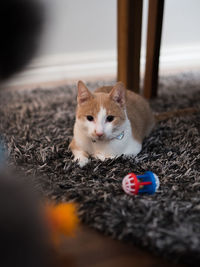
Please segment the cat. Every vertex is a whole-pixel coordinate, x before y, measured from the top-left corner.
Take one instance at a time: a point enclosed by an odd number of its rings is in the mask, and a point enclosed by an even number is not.
[[[108,158],[114,158],[123,155],[129,157],[134,157],[141,151],[143,139],[149,135],[155,124],[154,116],[148,103],[143,97],[125,88],[122,82],[118,82],[113,86],[106,86],[96,89],[93,93],[89,91],[85,84],[80,80],[77,85],[78,89],[77,102],[76,118],[74,126],[74,136],[69,146],[74,156],[74,160],[77,160],[81,168],[88,163],[90,155],[103,161]]]

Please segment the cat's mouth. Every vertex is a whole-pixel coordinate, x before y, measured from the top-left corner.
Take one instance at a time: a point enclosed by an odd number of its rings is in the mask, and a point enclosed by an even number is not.
[[[109,141],[108,137],[107,139],[106,136],[100,136],[102,137],[98,137],[92,138],[92,142],[94,143],[98,142]]]

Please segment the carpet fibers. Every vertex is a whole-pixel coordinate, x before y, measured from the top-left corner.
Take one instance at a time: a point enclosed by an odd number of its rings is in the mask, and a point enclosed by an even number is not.
[[[74,85],[60,88],[48,89],[37,89],[30,91],[12,91],[1,90],[0,95],[0,132],[7,145],[9,153],[9,164],[15,166],[26,174],[34,177],[38,189],[46,196],[57,201],[69,200],[79,202],[79,214],[82,222],[116,239],[133,243],[178,262],[179,261],[192,265],[200,265],[200,113],[193,114],[183,117],[176,117],[162,121],[157,125],[149,137],[145,139],[142,152],[135,158],[130,159],[118,158],[103,162],[93,159],[88,165],[81,169],[72,160],[72,154],[68,149],[68,145],[72,137],[76,103],[76,90]],[[151,102],[152,108],[157,112],[189,107],[200,107],[200,75],[188,74],[161,78],[159,86],[159,97]],[[125,194],[121,189],[122,178],[128,173],[133,171],[139,175],[147,170],[151,170],[159,176],[161,185],[157,193],[151,196],[147,195],[132,197]],[[95,88],[103,84],[101,82],[87,84],[89,88]]]

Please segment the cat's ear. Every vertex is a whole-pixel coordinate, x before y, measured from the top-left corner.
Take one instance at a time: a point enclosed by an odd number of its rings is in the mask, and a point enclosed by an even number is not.
[[[93,96],[91,92],[90,92],[86,86],[82,81],[78,81],[78,86],[77,84],[78,90],[77,101],[79,105],[80,105],[92,98],[93,98]]]
[[[117,82],[113,88],[112,89],[110,93],[110,98],[114,101],[118,103],[121,107],[124,107],[126,102],[126,89],[123,83],[121,82]]]

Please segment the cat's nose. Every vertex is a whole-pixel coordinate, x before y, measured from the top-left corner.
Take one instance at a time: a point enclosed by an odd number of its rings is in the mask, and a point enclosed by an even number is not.
[[[103,136],[103,132],[99,132],[95,131],[95,134],[99,137]]]

